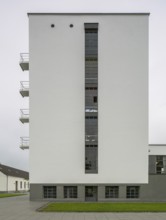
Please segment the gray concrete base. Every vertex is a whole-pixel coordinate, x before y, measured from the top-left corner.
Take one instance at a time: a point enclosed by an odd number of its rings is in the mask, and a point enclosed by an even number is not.
[[[128,202],[135,201],[140,202],[145,201],[155,201],[159,202],[166,201],[166,175],[150,175],[149,178],[149,184],[93,184],[93,186],[97,186],[97,201],[100,202],[121,202],[123,201]],[[85,197],[85,187],[88,186],[92,186],[92,184],[44,184],[40,183],[42,184],[30,184],[30,200],[40,200],[38,201],[44,200],[49,201],[51,200],[63,202],[72,201],[83,202],[86,200]],[[105,198],[105,186],[112,186],[114,185],[119,186],[119,197],[115,199],[107,198]],[[129,186],[138,186],[140,187],[139,194],[139,198],[137,199],[127,199],[126,196],[126,187]],[[77,198],[71,199],[64,198],[64,194],[63,187],[66,186],[77,186]],[[56,186],[56,198],[54,199],[45,199],[43,195],[43,186]]]

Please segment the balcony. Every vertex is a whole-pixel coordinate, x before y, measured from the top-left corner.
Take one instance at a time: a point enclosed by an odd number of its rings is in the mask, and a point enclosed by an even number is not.
[[[20,137],[21,140],[20,147],[22,150],[27,149],[29,149],[29,137]]]
[[[22,96],[23,97],[29,97],[29,81],[21,81],[20,84],[20,93]]]
[[[22,123],[29,123],[29,109],[21,109],[20,112],[21,113],[20,120]]]
[[[21,53],[20,56],[20,63],[19,61],[20,66],[23,71],[29,70],[29,53]]]

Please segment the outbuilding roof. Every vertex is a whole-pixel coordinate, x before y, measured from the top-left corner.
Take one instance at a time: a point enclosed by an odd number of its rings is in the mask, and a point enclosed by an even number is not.
[[[9,176],[18,177],[26,179],[29,179],[29,172],[28,172],[21,170],[15,168],[0,164],[0,172],[1,172],[6,175]]]

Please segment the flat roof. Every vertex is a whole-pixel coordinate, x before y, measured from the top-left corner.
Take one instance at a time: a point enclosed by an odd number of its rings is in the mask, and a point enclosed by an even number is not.
[[[118,13],[120,12],[114,13],[92,13],[94,12],[90,13],[81,13],[83,12],[79,13],[73,13],[75,12],[67,13],[39,13],[31,12],[26,14],[28,14],[28,16],[31,15],[150,15],[150,13],[148,12],[143,12],[145,13],[141,12],[135,12],[135,13],[133,12],[129,13],[131,12],[127,12],[125,13],[126,12]]]
[[[166,144],[149,144],[149,146],[166,146]]]

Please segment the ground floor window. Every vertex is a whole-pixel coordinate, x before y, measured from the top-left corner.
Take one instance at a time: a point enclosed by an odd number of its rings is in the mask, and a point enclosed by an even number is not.
[[[64,198],[77,198],[77,186],[64,186]]]
[[[43,192],[44,195],[44,198],[56,198],[56,186],[44,186],[43,189],[44,194]]]
[[[96,186],[85,186],[85,201],[97,201],[98,197],[98,187]]]
[[[127,186],[126,197],[127,198],[139,198],[139,194],[140,188],[139,186]]]
[[[119,187],[117,186],[106,186],[105,189],[105,197],[108,198],[118,198],[119,196]]]

